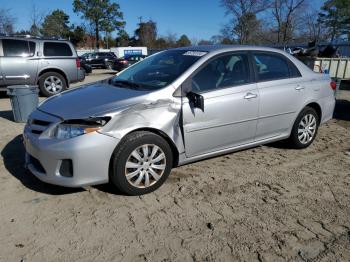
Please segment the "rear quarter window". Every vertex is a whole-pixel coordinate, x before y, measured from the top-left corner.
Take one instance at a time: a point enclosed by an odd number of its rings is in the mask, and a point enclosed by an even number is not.
[[[70,46],[66,43],[49,42],[45,42],[44,45],[44,56],[66,56],[68,57],[73,55],[73,53]]]
[[[290,77],[293,78],[302,77],[301,73],[300,72],[297,67],[292,63],[294,62],[290,62],[289,65],[290,73]]]

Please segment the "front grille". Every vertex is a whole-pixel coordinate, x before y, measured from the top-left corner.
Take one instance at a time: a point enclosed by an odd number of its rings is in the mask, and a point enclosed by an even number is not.
[[[51,126],[56,123],[58,123],[62,121],[59,117],[46,113],[38,109],[37,108],[30,116],[28,120],[26,127],[27,132],[38,136],[42,134],[44,132]]]
[[[29,156],[29,163],[33,165],[33,166],[37,171],[41,173],[46,174],[46,172],[42,165],[41,164],[39,160],[30,155]]]
[[[30,131],[34,134],[38,134],[38,135],[42,133],[44,131],[36,130],[32,130]]]
[[[46,126],[47,126],[51,123],[50,122],[37,119],[33,119],[32,122],[33,125]]]
[[[45,131],[51,123],[51,122],[46,121],[37,119],[32,119],[31,121],[30,128],[32,133],[35,134],[39,135]]]

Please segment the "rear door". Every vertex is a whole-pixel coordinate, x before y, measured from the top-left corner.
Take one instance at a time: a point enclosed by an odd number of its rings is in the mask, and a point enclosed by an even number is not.
[[[0,65],[2,72],[4,85],[31,84],[35,84],[37,75],[38,65],[38,58],[36,57],[37,47],[35,42],[28,40],[6,39],[2,39],[3,55],[1,58],[1,65]]]
[[[247,53],[242,52],[238,53],[234,52],[220,56],[211,60],[198,71],[188,80],[184,83],[187,85],[189,80],[192,87],[192,91],[203,96],[204,100],[204,111],[198,108],[194,108],[191,102],[187,97],[183,97],[183,121],[186,156],[191,157],[221,150],[253,142],[255,136],[258,112],[259,98],[257,87],[253,79]]]
[[[260,97],[259,116],[257,128],[256,140],[262,140],[271,138],[285,134],[289,131],[298,112],[302,106],[306,90],[300,73],[293,63],[286,57],[281,54],[273,52],[253,52],[252,56],[256,71]]]
[[[68,80],[68,83],[77,81],[78,77],[78,70],[76,62],[77,57],[75,51],[67,42],[59,41],[45,41],[43,44],[43,57],[41,60],[41,70],[44,70],[46,68],[55,68],[59,69],[64,72]]]

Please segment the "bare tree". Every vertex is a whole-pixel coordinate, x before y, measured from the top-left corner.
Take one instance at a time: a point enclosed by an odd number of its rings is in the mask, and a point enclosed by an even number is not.
[[[304,14],[302,18],[303,24],[303,28],[301,31],[300,41],[308,41],[313,40],[317,42],[324,41],[329,37],[329,34],[326,29],[319,20],[318,13],[320,13],[316,10],[311,10],[311,11]]]
[[[39,36],[40,34],[40,28],[42,23],[45,16],[46,15],[42,12],[39,12],[39,11],[34,3],[32,6],[32,12],[30,17],[30,21],[31,25],[29,31],[31,35],[35,36]]]
[[[281,43],[285,44],[293,39],[294,32],[297,21],[297,17],[301,14],[306,2],[305,0],[272,0],[272,14],[274,18],[276,23],[277,43],[281,44]]]
[[[14,30],[14,28],[15,18],[10,14],[10,10],[8,9],[6,9],[0,8],[0,34],[12,34]]]
[[[225,37],[230,38],[238,38],[238,42],[241,44],[245,44],[250,43],[254,40],[256,34],[259,29],[260,22],[257,17],[257,14],[266,10],[270,7],[271,0],[221,0],[221,4],[226,10],[226,15],[233,16],[229,24],[224,26],[223,31],[225,33]]]

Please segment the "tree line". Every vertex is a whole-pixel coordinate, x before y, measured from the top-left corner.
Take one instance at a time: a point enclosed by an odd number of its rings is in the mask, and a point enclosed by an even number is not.
[[[70,39],[73,44],[80,48],[108,48],[114,46],[146,46],[153,49],[159,49],[195,45],[218,44],[250,44],[285,45],[310,41],[316,42],[342,40],[350,41],[350,0],[325,0],[320,10],[315,9],[308,0],[220,0],[219,4],[225,9],[229,22],[223,26],[220,32],[209,39],[190,39],[184,34],[179,37],[173,33],[162,36],[158,34],[156,21],[151,19],[143,22],[141,18],[132,36],[125,31],[125,22],[119,4],[111,0],[73,0],[73,11],[81,16],[84,23],[80,25],[71,24],[68,16],[63,10],[57,9],[46,15],[40,14],[33,6],[30,28],[14,32],[15,19],[8,10],[0,8],[0,34],[17,34],[22,35],[26,34],[51,38],[56,37]],[[117,33],[116,37],[112,37],[113,33]]]

